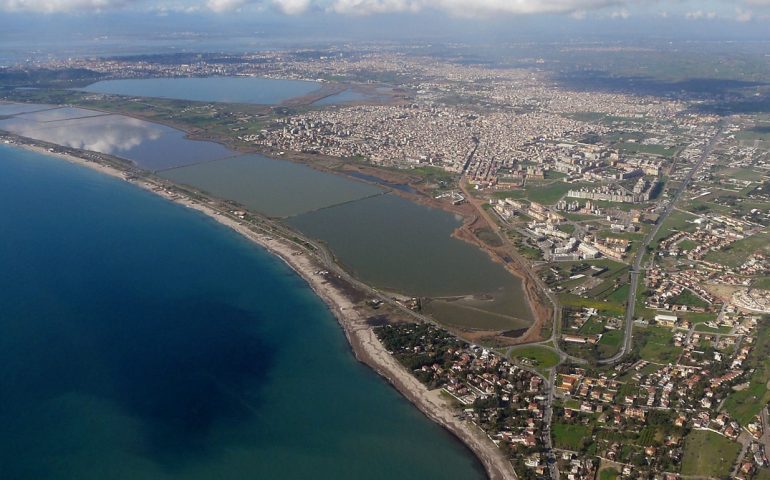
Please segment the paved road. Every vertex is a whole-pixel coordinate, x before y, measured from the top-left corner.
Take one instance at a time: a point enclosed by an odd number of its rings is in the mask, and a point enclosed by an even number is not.
[[[670,198],[664,210],[651,230],[644,239],[638,250],[632,265],[630,276],[630,284],[624,326],[624,342],[617,354],[610,358],[598,361],[601,364],[613,364],[618,362],[632,349],[633,324],[639,278],[642,270],[641,264],[647,252],[647,248],[658,233],[662,225],[671,213],[692,180],[711,154],[721,136],[723,128],[721,124],[717,132],[704,148],[700,158],[696,164],[688,173],[678,188]]]

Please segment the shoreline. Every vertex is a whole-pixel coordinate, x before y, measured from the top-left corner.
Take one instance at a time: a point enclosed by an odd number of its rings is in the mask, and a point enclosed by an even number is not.
[[[436,200],[415,184],[407,172],[390,172],[384,175],[382,169],[372,166],[359,165],[338,170],[324,166],[310,160],[307,155],[299,152],[287,152],[279,157],[273,149],[237,146],[229,139],[202,135],[197,131],[188,129],[175,123],[124,112],[118,112],[86,106],[74,105],[83,108],[113,114],[122,115],[144,121],[162,125],[181,131],[189,140],[213,142],[231,150],[237,154],[258,154],[274,160],[285,161],[302,165],[318,171],[373,185],[380,185],[379,183],[354,177],[349,174],[351,170],[365,173],[386,181],[393,180],[397,183],[403,183],[415,189],[414,194],[389,187],[392,194],[418,204],[462,217],[462,224],[452,233],[452,237],[469,244],[485,253],[491,261],[501,265],[507,272],[521,282],[521,295],[532,317],[524,320],[532,321],[522,334],[512,337],[507,335],[508,330],[469,329],[447,325],[441,325],[454,334],[474,343],[490,342],[496,345],[513,346],[544,340],[541,333],[552,317],[552,310],[533,280],[520,265],[507,262],[497,249],[486,244],[474,235],[472,226],[479,220],[478,214],[465,208],[447,204]],[[259,108],[274,108],[266,105],[253,105]],[[319,89],[341,86],[329,84]],[[43,153],[56,154],[48,151]]]
[[[508,480],[517,478],[511,463],[497,446],[477,427],[456,418],[454,410],[439,394],[438,390],[430,391],[388,353],[375,334],[373,328],[344,292],[316,272],[325,268],[324,264],[300,247],[293,245],[287,240],[256,232],[247,226],[212,207],[185,196],[168,192],[164,186],[145,178],[127,179],[127,171],[65,153],[51,151],[35,144],[14,142],[10,146],[57,158],[126,181],[165,199],[196,210],[239,234],[281,260],[302,278],[333,314],[344,333],[357,360],[365,364],[386,380],[408,400],[430,419],[450,432],[469,449],[482,464],[489,480]]]

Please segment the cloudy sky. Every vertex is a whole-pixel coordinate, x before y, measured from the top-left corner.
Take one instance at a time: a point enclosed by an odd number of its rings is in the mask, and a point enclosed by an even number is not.
[[[313,14],[356,16],[401,13],[409,14],[440,13],[456,17],[528,16],[543,14],[560,14],[576,20],[591,18],[604,18],[627,19],[638,17],[680,18],[695,21],[706,21],[719,19],[739,22],[760,21],[770,18],[770,0],[708,0],[704,1],[684,0],[440,0],[161,0],[157,1],[141,0],[0,0],[0,10],[7,12],[33,12],[45,14],[68,13],[89,14],[119,11],[143,12],[161,14],[225,14],[236,12],[243,15],[258,14],[266,12],[290,16]]]

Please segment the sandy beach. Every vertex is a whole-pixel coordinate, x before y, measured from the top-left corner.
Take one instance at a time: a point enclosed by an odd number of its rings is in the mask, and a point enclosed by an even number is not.
[[[517,478],[511,464],[484,432],[474,425],[458,419],[453,408],[435,391],[430,391],[387,352],[368,323],[366,317],[340,288],[328,281],[326,277],[318,272],[327,268],[322,262],[309,252],[288,240],[254,231],[242,222],[210,206],[166,190],[164,186],[144,178],[133,178],[127,181],[170,200],[196,210],[237,232],[280,258],[308,283],[313,290],[326,304],[335,316],[343,330],[358,360],[369,366],[388,381],[427,416],[451,432],[470,448],[482,463],[490,479],[497,480]],[[126,180],[126,172],[113,167],[67,154],[54,152],[36,145],[17,143],[13,145],[89,168],[97,172]]]

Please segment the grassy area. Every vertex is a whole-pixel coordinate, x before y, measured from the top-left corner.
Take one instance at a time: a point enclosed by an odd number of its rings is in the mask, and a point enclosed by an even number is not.
[[[526,197],[532,201],[547,205],[551,205],[557,202],[571,189],[579,188],[580,185],[557,181],[552,183],[543,185],[530,184],[526,188]]]
[[[630,287],[629,283],[624,283],[610,294],[606,298],[608,302],[619,304],[623,304],[627,301]]]
[[[721,326],[717,328],[713,328],[701,323],[694,326],[694,330],[699,332],[708,333],[718,333],[725,334],[730,332],[731,328],[727,326]]]
[[[511,354],[512,358],[528,359],[533,361],[533,365],[541,369],[549,369],[559,363],[559,356],[551,349],[540,346],[533,345],[531,346],[526,346],[513,350]]]
[[[688,289],[685,289],[682,293],[670,301],[672,304],[676,304],[685,305],[704,308],[708,306],[708,303],[703,300]]]
[[[739,266],[746,261],[749,256],[760,250],[764,254],[770,253],[770,233],[766,231],[735,242],[723,250],[709,253],[704,258],[709,261],[723,264],[731,267],[735,267]]]
[[[645,329],[635,330],[635,338],[640,346],[639,354],[642,359],[652,362],[665,364],[670,363],[674,363],[682,352],[682,348],[673,346],[673,334],[672,330],[661,327],[650,327]]]
[[[591,317],[579,330],[580,335],[590,335],[599,334],[604,332],[604,322],[596,317]]]
[[[562,305],[566,307],[570,307],[574,309],[587,308],[595,308],[600,312],[604,313],[611,316],[619,316],[624,314],[624,306],[603,301],[592,298],[585,298],[575,295],[567,293],[561,293],[559,296],[559,300]]]
[[[770,480],[770,469],[764,468],[759,468],[753,477],[753,480]]]
[[[607,358],[617,353],[623,340],[624,334],[622,330],[609,330],[603,334],[598,345],[598,350],[602,358]]]
[[[426,183],[437,183],[441,182],[448,183],[453,183],[456,175],[437,167],[428,166],[424,166],[409,170],[409,174],[415,174],[423,178]]]
[[[657,248],[658,241],[669,236],[675,231],[691,231],[695,229],[694,224],[690,223],[697,218],[697,215],[677,210],[673,210],[667,218],[655,236],[652,243]]]
[[[647,145],[639,143],[625,142],[614,144],[613,146],[628,154],[641,153],[645,153],[653,155],[657,155],[668,158],[673,157],[679,150],[677,147],[660,145]]]
[[[476,236],[486,244],[493,247],[498,247],[502,245],[502,241],[496,232],[493,231],[489,228],[485,227],[478,229],[474,232]]]
[[[682,474],[690,476],[703,476],[725,478],[729,476],[732,465],[736,460],[741,448],[739,444],[713,432],[696,430],[691,432],[685,439],[685,448],[682,463]]]
[[[523,189],[517,190],[505,190],[493,192],[491,195],[492,198],[498,199],[515,198],[513,199],[520,198],[524,198],[525,194]]]
[[[711,321],[715,321],[719,314],[715,313],[705,312],[701,313],[697,312],[687,312],[680,315],[680,316],[693,324],[698,324],[707,322]]]
[[[599,476],[599,480],[614,480],[618,479],[620,475],[619,471],[613,468],[608,468],[600,471]]]
[[[688,251],[692,250],[698,246],[698,243],[693,240],[692,240],[687,239],[682,241],[677,245],[681,248],[680,249]]]
[[[747,361],[746,366],[754,369],[749,381],[749,388],[741,391],[732,391],[726,400],[724,407],[741,425],[745,426],[753,419],[770,400],[770,392],[766,386],[770,378],[770,326],[765,319],[760,325],[757,332],[755,345]]]
[[[582,444],[584,439],[590,436],[591,430],[587,427],[583,425],[564,424],[560,423],[554,423],[552,427],[553,438],[556,448],[561,448],[576,451],[580,450]]]

